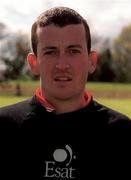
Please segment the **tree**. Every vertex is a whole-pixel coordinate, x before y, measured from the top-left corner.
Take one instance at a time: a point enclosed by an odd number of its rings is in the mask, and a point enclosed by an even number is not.
[[[0,83],[4,81],[5,80],[4,75],[4,67],[5,67],[2,61],[2,56],[1,58],[2,54],[2,44],[5,38],[7,38],[7,36],[8,36],[10,32],[9,29],[4,23],[0,22]]]
[[[14,34],[4,41],[2,49],[2,57],[1,55],[2,60],[4,63],[6,68],[4,74],[5,78],[8,79],[13,79],[18,80],[23,76],[25,76],[27,71],[28,71],[26,60],[26,57],[28,53],[30,50],[29,39],[28,35],[22,32],[19,32],[14,35]],[[17,80],[16,89],[16,95],[20,95],[21,94],[21,90],[19,82]]]
[[[110,82],[116,81],[116,67],[117,69],[115,61],[113,61],[111,50],[111,43],[110,39],[106,39],[98,37],[96,38],[95,36],[95,40],[93,37],[94,40],[92,41],[93,45],[94,48],[92,49],[96,49],[98,53],[98,58],[97,67],[95,73],[94,72],[93,76],[90,76],[90,80],[93,81]]]
[[[106,49],[105,49],[99,54],[98,59],[97,68],[91,80],[95,81],[106,82],[111,82],[115,81],[116,76],[115,72],[116,73],[115,69],[116,67],[114,61],[113,61],[111,52],[109,48],[108,48]]]
[[[27,53],[28,53],[30,49],[29,44],[29,40],[28,35],[24,33],[18,32],[14,37],[14,35],[9,38],[11,39],[7,39],[4,43],[4,47],[2,51],[2,60],[4,63],[6,67],[5,73],[4,74],[7,79],[18,79],[23,75],[25,74],[24,70],[25,70],[27,65],[26,63],[26,59]]]
[[[113,44],[113,48],[112,50],[113,54],[113,58],[116,62],[118,67],[118,73],[119,81],[125,82],[126,81],[131,82],[131,24],[129,25],[124,28],[123,29],[119,35],[114,41]]]
[[[2,22],[0,22],[0,41],[2,39],[9,34],[9,30],[7,26]]]

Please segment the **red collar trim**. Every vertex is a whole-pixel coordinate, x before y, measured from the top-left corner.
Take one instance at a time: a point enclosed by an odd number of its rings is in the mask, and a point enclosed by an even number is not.
[[[39,89],[38,87],[35,92],[36,97],[37,99],[41,104],[41,105],[45,107],[48,112],[50,112],[55,111],[55,107],[50,103],[48,102],[44,96],[42,96],[41,91],[40,87]],[[83,107],[87,106],[90,102],[92,97],[92,95],[88,92],[85,91],[83,96],[82,101]]]
[[[51,112],[55,110],[56,109],[52,106],[54,105],[52,105],[48,102],[44,96],[42,96],[41,91],[40,87],[39,89],[38,87],[35,92],[36,97],[37,99],[41,104],[41,105],[45,107],[48,112]]]
[[[82,99],[83,107],[87,106],[91,101],[92,97],[91,93],[87,91],[85,91]]]

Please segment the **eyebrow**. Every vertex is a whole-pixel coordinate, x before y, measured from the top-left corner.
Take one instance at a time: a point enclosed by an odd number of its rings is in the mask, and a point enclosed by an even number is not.
[[[82,49],[82,46],[80,45],[74,44],[76,45],[70,45],[66,48],[78,48]]]
[[[53,50],[58,48],[55,46],[48,46],[46,48],[45,46],[42,50],[44,51],[49,50]],[[73,48],[78,48],[82,49],[82,46],[77,44],[73,44],[75,45],[71,45],[67,46],[68,49]]]

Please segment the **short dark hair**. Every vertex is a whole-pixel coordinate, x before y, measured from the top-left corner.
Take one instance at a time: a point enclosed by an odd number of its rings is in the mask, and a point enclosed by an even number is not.
[[[44,27],[53,24],[56,26],[63,27],[67,25],[74,24],[83,24],[85,29],[86,34],[85,34],[87,42],[87,46],[88,52],[90,52],[91,46],[91,39],[90,30],[88,25],[85,19],[78,13],[74,10],[66,7],[54,7],[56,8],[52,8],[44,12],[39,16],[38,16],[37,20],[33,23],[31,31],[31,41],[32,49],[35,55],[37,55],[37,46],[38,42],[37,33],[37,27]]]

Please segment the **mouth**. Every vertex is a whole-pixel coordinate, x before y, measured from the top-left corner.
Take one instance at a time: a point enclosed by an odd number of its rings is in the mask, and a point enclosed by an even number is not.
[[[67,82],[72,81],[72,78],[67,76],[57,76],[53,79],[57,82]]]

